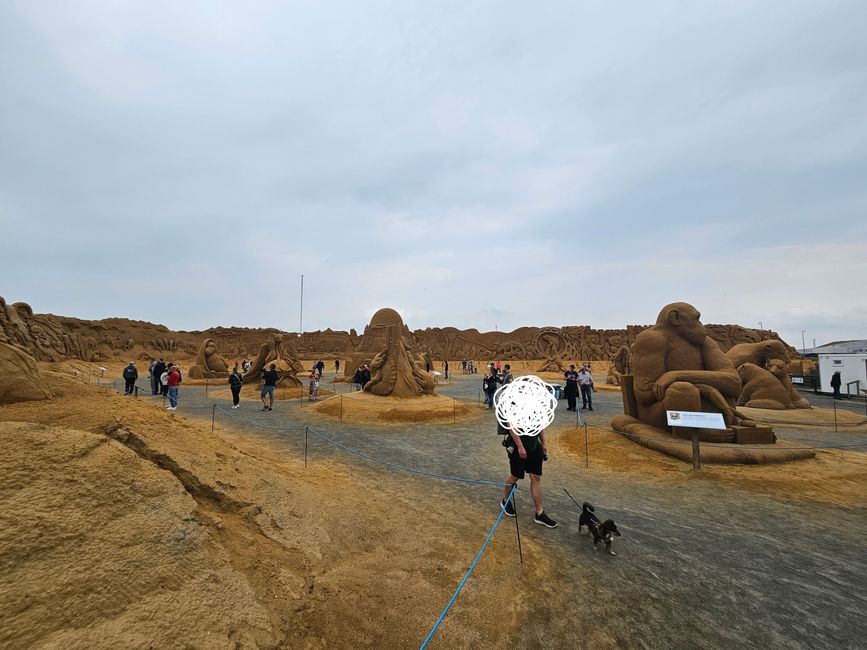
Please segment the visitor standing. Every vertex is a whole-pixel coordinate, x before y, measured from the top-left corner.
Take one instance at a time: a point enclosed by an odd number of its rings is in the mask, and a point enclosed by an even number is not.
[[[362,367],[357,368],[355,372],[353,377],[353,381],[354,387],[356,391],[360,391],[362,387],[362,375],[363,365]]]
[[[448,381],[449,375],[449,365],[447,359],[444,363],[443,367],[444,371],[444,379]]]
[[[177,409],[179,394],[179,385],[181,382],[181,375],[179,369],[171,363],[168,366],[166,384],[167,394],[170,404],[166,409],[173,411]]]
[[[582,410],[586,409],[591,411],[593,410],[592,401],[592,393],[595,389],[592,376],[589,370],[589,366],[585,363],[578,375],[578,382],[580,387],[582,399]]]
[[[315,372],[310,374],[309,379],[309,394],[308,401],[316,401],[318,396],[319,377]]]
[[[232,409],[239,409],[240,393],[243,383],[243,379],[237,365],[235,365],[228,379],[233,401]]]
[[[133,394],[135,387],[135,383],[138,377],[138,372],[133,361],[130,361],[128,365],[123,372],[123,377],[125,381],[125,390],[124,395],[129,395]]]
[[[150,384],[152,395],[156,395],[158,393],[159,385],[159,375],[156,374],[155,369],[157,363],[156,359],[152,359],[149,365],[148,372],[148,377]]]
[[[504,385],[512,383],[514,379],[510,369],[510,364],[505,364],[503,373],[500,377],[500,383]]]
[[[340,361],[341,360],[337,359],[335,361],[335,374],[339,374]]]
[[[525,473],[530,475],[530,491],[534,503],[535,523],[554,529],[558,524],[545,513],[542,500],[541,478],[543,463],[548,458],[544,430],[536,436],[518,436],[512,428],[508,426],[508,436],[505,441],[509,460],[509,474],[506,480],[507,485],[501,504],[504,508],[506,515],[512,517],[516,515],[513,498],[509,499],[512,492],[512,486],[525,477]]]
[[[499,386],[499,378],[495,368],[492,363],[484,378],[483,383],[486,394],[486,403],[489,409],[493,407],[494,394]]]
[[[371,373],[367,364],[362,365],[361,382],[361,390],[364,390],[365,385],[371,380]]]
[[[841,374],[839,371],[833,373],[830,383],[833,393],[833,399],[839,400],[842,398],[841,391],[842,380],[841,379]]]
[[[261,397],[263,404],[262,410],[272,411],[273,409],[275,387],[280,375],[276,372],[276,364],[272,363],[267,371],[263,371],[262,375],[264,383],[261,392]],[[266,396],[270,398],[266,403]]]
[[[564,393],[567,399],[567,410],[572,411],[576,410],[577,403],[576,399],[578,391],[578,372],[576,372],[574,364],[570,364],[569,369],[564,373],[565,385]]]

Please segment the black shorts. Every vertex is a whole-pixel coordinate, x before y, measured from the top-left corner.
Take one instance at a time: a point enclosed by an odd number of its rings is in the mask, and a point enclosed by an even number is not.
[[[512,452],[509,455],[510,474],[519,479],[523,479],[526,472],[532,474],[542,476],[543,454],[543,450],[540,443],[534,451],[527,451],[527,459],[521,459],[517,449],[512,447],[506,448]]]

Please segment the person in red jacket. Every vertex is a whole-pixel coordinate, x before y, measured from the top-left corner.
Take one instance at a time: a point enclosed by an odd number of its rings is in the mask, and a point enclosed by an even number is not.
[[[171,405],[166,409],[172,411],[177,409],[180,378],[180,373],[177,367],[173,364],[169,364],[167,381],[168,391],[168,397]]]

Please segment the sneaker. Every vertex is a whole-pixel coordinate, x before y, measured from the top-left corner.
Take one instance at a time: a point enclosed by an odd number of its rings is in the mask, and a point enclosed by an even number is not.
[[[514,505],[511,499],[507,503],[505,500],[501,501],[501,506],[505,505],[504,509],[506,516],[515,517],[516,513],[515,510]]]
[[[544,512],[535,515],[535,523],[543,525],[549,528],[555,528],[559,525],[553,520]]]
[[[590,411],[593,411],[594,410],[592,406],[590,407],[588,407],[589,412]]]

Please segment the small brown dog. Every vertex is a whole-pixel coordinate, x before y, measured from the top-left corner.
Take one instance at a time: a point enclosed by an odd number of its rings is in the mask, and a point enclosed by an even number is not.
[[[585,501],[582,506],[582,512],[579,518],[579,534],[583,526],[587,526],[589,532],[593,539],[593,549],[597,549],[599,542],[604,541],[607,553],[613,557],[617,554],[611,548],[614,536],[621,536],[613,520],[608,519],[601,523],[595,514],[594,507]]]

